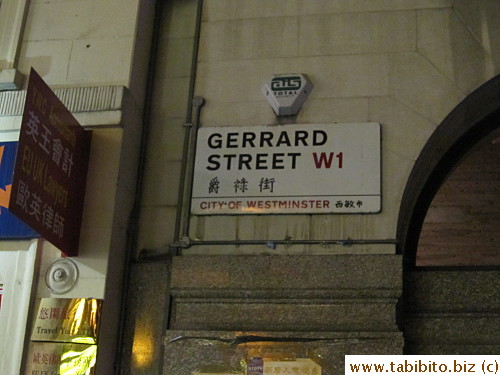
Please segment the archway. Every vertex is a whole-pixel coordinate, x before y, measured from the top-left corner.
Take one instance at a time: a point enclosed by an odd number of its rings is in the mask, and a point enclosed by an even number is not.
[[[434,208],[440,208],[439,203],[444,197],[438,190],[451,186],[455,173],[460,173],[463,161],[474,155],[478,147],[482,150],[487,146],[497,151],[500,145],[489,146],[497,139],[500,122],[500,75],[479,88],[458,105],[438,127],[423,149],[409,178],[402,202],[398,224],[399,252],[403,254],[404,264],[404,292],[401,322],[405,337],[405,349],[408,354],[483,354],[499,352],[500,337],[490,333],[498,331],[499,307],[500,272],[498,267],[485,267],[489,262],[469,262],[470,267],[456,267],[463,265],[455,255],[454,261],[437,262],[429,257],[423,262],[416,252],[432,242],[425,238],[430,215],[436,215]],[[447,243],[439,249],[446,252],[446,246],[457,254],[457,243],[450,240],[452,232],[448,227],[448,238],[442,234],[435,242]],[[480,225],[470,230],[478,232],[482,230]],[[419,246],[421,239],[424,245]],[[498,164],[498,160],[490,162]]]
[[[475,144],[448,176],[435,195],[429,207],[421,228],[416,256],[416,267],[443,267],[447,266],[478,267],[500,266],[500,253],[499,249],[500,237],[500,127]]]

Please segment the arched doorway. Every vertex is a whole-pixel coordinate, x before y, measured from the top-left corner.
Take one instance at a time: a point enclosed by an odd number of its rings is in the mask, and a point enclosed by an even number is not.
[[[422,225],[416,256],[416,267],[450,266],[477,267],[500,266],[500,126],[486,136],[472,147],[447,177],[432,200]]]
[[[412,171],[403,197],[398,224],[399,251],[404,255],[404,295],[402,307],[401,322],[405,337],[405,351],[409,354],[491,354],[500,352],[500,303],[500,252],[499,247],[500,215],[498,182],[500,178],[499,148],[498,137],[500,133],[500,76],[497,76],[474,92],[455,108],[436,130],[424,148]]]

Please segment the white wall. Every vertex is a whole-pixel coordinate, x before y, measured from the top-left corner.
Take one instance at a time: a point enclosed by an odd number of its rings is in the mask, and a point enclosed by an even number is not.
[[[500,15],[498,2],[485,0],[477,2],[443,0],[395,1],[292,0],[282,1],[204,0],[195,94],[207,99],[201,115],[201,126],[244,126],[277,124],[277,118],[259,89],[274,73],[307,73],[314,85],[314,89],[293,123],[302,124],[345,122],[379,122],[382,126],[382,213],[372,215],[292,215],[191,217],[190,239],[225,241],[242,240],[293,239],[297,240],[350,239],[378,240],[395,239],[400,202],[410,171],[423,146],[436,127],[456,105],[476,88],[500,71],[498,52],[500,33],[493,20]],[[160,53],[163,65],[157,76],[156,100],[164,104],[154,109],[152,128],[154,134],[148,158],[140,248],[166,249],[173,239],[181,158],[182,123],[186,108],[189,47],[188,39],[193,29],[194,1],[173,1]],[[395,251],[391,245],[352,247],[297,246],[277,247],[272,253],[374,253]],[[254,253],[271,252],[264,246],[202,246],[189,249],[184,253]],[[182,27],[175,22],[190,13],[191,17]]]
[[[42,258],[40,266],[41,272],[38,284],[37,297],[84,298],[88,297],[104,299],[105,295],[105,285],[108,266],[108,260],[113,224],[115,197],[115,190],[118,173],[117,166],[121,151],[122,129],[105,129],[93,131],[89,169],[87,177],[87,185],[80,240],[79,256],[71,258],[77,266],[79,273],[79,278],[74,288],[62,295],[52,295],[50,290],[46,286],[44,280],[44,273],[50,263],[61,256],[61,251],[46,241],[42,241],[41,250]]]
[[[35,262],[37,250],[37,240],[34,240],[27,249],[11,250],[0,250],[0,284],[3,284],[3,291],[2,306],[0,310],[0,343],[0,374],[12,375],[19,374],[23,352],[24,341],[28,319],[28,315],[30,303],[30,297],[32,290],[35,267]],[[19,244],[26,244],[23,240]],[[27,334],[29,338],[30,333],[28,330]]]
[[[27,77],[32,66],[52,89],[65,89],[102,87],[117,88],[121,94],[111,98],[114,103],[99,103],[107,98],[78,95],[74,99],[88,105],[82,112],[75,114],[77,118],[84,118],[86,126],[92,127],[93,134],[82,227],[79,256],[73,259],[79,270],[79,280],[71,291],[62,295],[53,295],[45,285],[43,278],[47,266],[61,256],[61,252],[45,240],[40,246],[40,262],[37,266],[40,272],[36,290],[31,298],[52,297],[93,297],[105,299],[102,328],[106,330],[106,337],[102,337],[100,350],[105,356],[103,373],[109,373],[108,368],[112,368],[118,324],[127,227],[134,195],[138,148],[142,126],[141,119],[148,62],[153,0],[31,0],[29,5],[16,68]],[[0,141],[7,137],[17,139],[20,115],[5,114],[0,120]],[[102,110],[102,105],[111,109]],[[26,89],[27,78],[23,84]]]
[[[128,84],[129,80],[135,37],[138,0],[74,0],[52,1],[35,0],[30,2],[19,62],[19,71],[27,73],[32,65],[50,85],[87,85]]]

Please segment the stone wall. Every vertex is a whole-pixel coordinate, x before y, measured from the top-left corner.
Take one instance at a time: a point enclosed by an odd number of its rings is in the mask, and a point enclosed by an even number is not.
[[[272,357],[278,354],[296,358],[310,358],[322,366],[324,375],[334,374],[343,368],[344,354],[402,354],[402,335],[396,323],[396,305],[402,290],[401,257],[392,255],[326,256],[182,256],[173,258],[171,286],[172,303],[169,328],[165,337],[164,374],[191,374],[192,371],[218,364],[227,370],[234,369],[253,355]]]
[[[415,271],[408,275],[405,285],[406,294],[405,303],[405,344],[408,351],[413,354],[498,354],[500,349],[500,334],[498,328],[500,324],[500,272],[491,270],[475,271],[465,271],[456,269],[440,271]]]
[[[499,71],[497,44],[499,33],[481,34],[480,30],[494,30],[493,18],[484,14],[490,5],[469,6],[465,1],[437,0],[400,1],[284,0],[273,1],[203,0],[200,25],[196,24],[198,2],[174,0],[164,7],[153,101],[137,253],[152,260],[176,254],[168,279],[171,304],[165,314],[168,320],[164,341],[163,374],[184,375],[214,362],[227,360],[229,368],[248,354],[241,341],[259,339],[266,343],[295,342],[300,348],[294,353],[324,353],[326,374],[336,373],[343,354],[364,352],[393,354],[403,352],[402,335],[396,317],[402,289],[401,257],[396,254],[396,230],[402,196],[416,159],[434,130],[461,100]],[[203,127],[234,126],[376,122],[382,127],[382,212],[368,215],[253,215],[191,216],[186,201],[179,202],[179,185],[190,180],[183,180],[186,127],[192,125],[192,95],[205,98],[199,125]],[[277,118],[260,90],[273,74],[293,72],[306,73],[315,87],[298,115],[285,119]],[[360,240],[350,247],[328,241]],[[180,218],[188,224],[186,233],[179,232]],[[268,246],[267,241],[276,241],[277,246]]]

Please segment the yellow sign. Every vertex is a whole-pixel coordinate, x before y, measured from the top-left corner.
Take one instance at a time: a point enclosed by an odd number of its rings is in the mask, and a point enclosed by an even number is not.
[[[41,298],[32,333],[31,340],[36,341],[65,342],[69,343],[92,344],[97,344],[98,332],[98,326],[102,305],[102,300],[82,298],[76,299]]]
[[[97,349],[97,345],[72,344],[66,343],[40,342],[31,342],[25,375],[93,375],[95,367]]]

